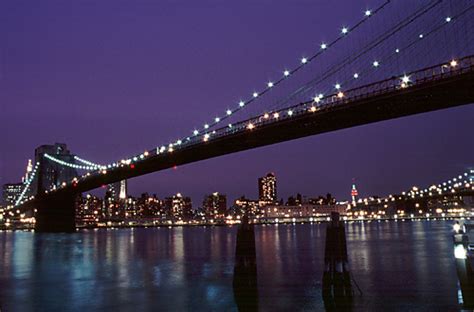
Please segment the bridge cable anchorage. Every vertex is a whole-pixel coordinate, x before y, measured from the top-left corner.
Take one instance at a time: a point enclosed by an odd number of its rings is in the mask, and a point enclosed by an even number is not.
[[[40,166],[39,162],[37,162],[34,167],[28,179],[24,181],[24,186],[20,195],[16,201],[14,205],[14,207],[16,207],[21,204],[23,203],[23,198],[28,190],[36,175],[38,167]]]
[[[394,54],[390,54],[390,55],[377,62],[377,66],[375,64],[361,73],[363,74],[367,73],[377,67],[381,64],[387,62],[394,57],[398,57],[400,54],[400,49],[397,49]],[[344,97],[344,93],[340,91],[341,87],[341,84],[336,84],[335,88],[339,90],[326,96],[326,99],[331,99],[335,97],[340,99]],[[411,83],[410,76],[405,73],[400,75],[400,87],[403,88],[408,87],[409,83]],[[423,37],[426,38],[431,35],[443,28],[447,23],[443,18],[443,22],[438,25],[434,28],[428,31]],[[328,103],[323,101],[323,93],[319,93],[319,95],[313,98],[313,101],[317,103],[319,107],[325,106],[322,104],[328,105],[333,103]],[[402,48],[402,53],[407,51],[420,41],[417,35],[416,39],[411,42],[407,45]],[[469,7],[454,17],[458,20],[466,13],[474,8],[474,5]],[[451,61],[452,65],[450,66],[452,67],[458,66],[457,61]],[[343,82],[343,84],[350,82],[352,79],[351,77]],[[309,104],[310,102],[304,102],[303,104]],[[300,90],[296,90],[299,92],[304,92]],[[301,105],[300,103],[293,107]],[[453,19],[451,17],[450,21]],[[361,74],[359,72],[358,76]],[[313,110],[316,111],[316,108]]]
[[[50,155],[45,153],[44,156],[46,158],[49,160],[54,162],[60,165],[76,169],[83,170],[91,171],[96,170],[102,169],[104,168],[98,165],[87,165],[89,166],[78,165],[74,163],[70,163],[54,157]]]
[[[177,145],[181,145],[180,141],[185,143],[191,140],[192,137],[202,137],[216,125],[222,122],[235,113],[243,109],[249,104],[255,101],[276,86],[288,79],[289,76],[295,73],[304,67],[304,65],[308,64],[326,51],[326,50],[334,45],[363,24],[370,18],[378,13],[389,4],[392,2],[387,0],[374,10],[365,10],[363,15],[364,17],[351,27],[344,27],[342,30],[340,35],[330,43],[322,43],[319,50],[313,53],[311,56],[302,58],[300,64],[290,70],[285,70],[282,77],[281,77],[274,82],[272,81],[268,82],[265,88],[261,92],[254,91],[251,98],[245,101],[241,100],[235,109],[227,109],[222,117],[216,117],[213,122],[205,124],[201,130],[195,129],[192,136],[183,138],[175,142],[170,143],[171,147]],[[155,150],[160,151],[160,146]]]
[[[427,13],[442,2],[438,0],[436,2],[430,3],[424,7],[422,7],[409,16],[404,19],[390,29],[378,36],[378,37],[361,49],[362,51],[355,55],[351,54],[339,63],[334,65],[327,69],[324,73],[309,81],[304,86],[300,87],[282,101],[281,101],[276,105],[281,106],[283,104],[287,104],[297,96],[312,89],[315,84],[318,84],[323,82],[330,77],[354,62],[361,57],[371,51],[397,33]],[[324,93],[319,93],[317,97],[313,98],[319,103]],[[376,68],[380,66],[381,61],[375,61],[371,64]],[[361,75],[361,73],[356,73],[349,81],[353,81],[353,78],[358,79]],[[341,84],[337,83],[335,85],[336,89],[340,89]],[[336,92],[337,95],[340,92]],[[346,80],[343,85],[347,82]]]

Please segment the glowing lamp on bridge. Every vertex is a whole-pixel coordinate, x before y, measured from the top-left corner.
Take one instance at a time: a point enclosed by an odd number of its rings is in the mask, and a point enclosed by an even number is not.
[[[359,78],[359,74],[358,73],[354,73],[354,76],[353,74],[354,79],[358,79]]]
[[[147,151],[146,151],[142,154],[146,157],[149,156],[149,152]]]
[[[209,139],[210,135],[209,134],[205,134],[203,139],[206,143]]]
[[[341,30],[342,35],[343,34],[347,34],[349,30],[348,29],[347,27],[343,27]]]
[[[322,43],[321,45],[321,49],[323,50],[327,49],[327,44],[326,43]]]
[[[254,92],[253,95],[254,98],[258,97],[259,94],[256,92]]]
[[[285,77],[287,77],[291,74],[290,73],[288,70],[285,70],[283,74],[284,74]]]
[[[289,116],[292,116],[293,115],[293,111],[291,110],[289,110],[288,113]]]
[[[208,129],[209,127],[208,123],[207,125],[206,123],[204,126],[205,129]]]
[[[335,89],[339,90],[341,87],[342,86],[338,83],[336,84],[335,85]]]
[[[198,130],[194,130],[193,133],[194,135],[198,135],[199,133],[199,131]]]
[[[313,99],[314,102],[318,103],[322,100],[319,98],[319,96],[315,97]]]
[[[313,105],[310,109],[311,112],[316,112],[316,107],[314,106]]]
[[[247,129],[251,130],[254,129],[255,126],[251,123],[249,123],[247,127]]]
[[[304,57],[301,59],[301,63],[304,64],[306,64],[308,61],[308,59]]]
[[[268,82],[267,86],[269,87],[267,88],[270,88],[274,86],[273,82]]]
[[[266,119],[268,119],[269,118],[269,114],[267,113],[265,113],[263,117]]]
[[[279,113],[275,112],[273,115],[274,118],[277,119],[279,118]]]
[[[368,16],[366,17],[371,16],[372,12],[370,10],[366,10],[365,12],[365,16]]]
[[[454,68],[455,67],[459,64],[458,63],[456,60],[452,60],[450,63],[450,66]]]
[[[343,92],[339,92],[337,95],[338,98],[343,98],[344,97],[344,93]]]
[[[378,61],[374,61],[373,64],[374,67],[379,67],[380,63]]]
[[[217,124],[220,120],[220,118],[218,117],[217,118],[216,116],[215,121]]]
[[[449,17],[446,17],[445,21],[448,23],[452,21],[452,18],[448,16]]]
[[[232,113],[232,111],[231,110],[227,110],[226,113],[227,115],[231,115]]]

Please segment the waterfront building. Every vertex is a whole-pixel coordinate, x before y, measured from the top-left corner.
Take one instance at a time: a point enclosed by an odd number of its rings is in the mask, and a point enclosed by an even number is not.
[[[235,200],[232,209],[233,214],[241,216],[243,215],[247,212],[249,215],[254,216],[258,214],[259,210],[259,201],[257,200],[248,199],[244,196],[241,196],[241,197]]]
[[[277,189],[276,178],[274,173],[268,173],[267,175],[258,179],[259,198],[260,206],[263,206],[269,204],[273,204],[277,202]]]
[[[318,217],[327,216],[331,214],[331,212],[337,212],[342,215],[346,214],[347,208],[347,204],[320,205],[301,204],[303,205],[292,206],[284,205],[268,205],[261,209],[263,218],[303,218]]]
[[[90,195],[92,194],[88,194],[84,197],[81,196],[78,200],[76,207],[76,222],[80,225],[95,225],[105,217],[103,210],[103,200],[96,196]]]
[[[169,219],[176,221],[182,221],[191,219],[193,215],[192,210],[192,203],[190,197],[186,197],[181,194],[182,193],[178,193],[171,197],[165,198],[164,205]]]
[[[21,193],[23,189],[24,185],[23,183],[8,183],[3,185],[3,200],[6,206],[14,206]]]
[[[217,192],[209,195],[206,195],[203,201],[203,210],[206,218],[211,219],[224,219],[226,215],[227,211],[227,202],[226,195],[220,194]]]

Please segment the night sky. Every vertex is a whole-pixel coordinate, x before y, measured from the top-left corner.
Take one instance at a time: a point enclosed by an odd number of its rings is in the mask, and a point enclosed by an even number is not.
[[[71,1],[49,0],[36,1],[6,0],[0,3],[0,47],[1,51],[0,84],[0,131],[2,135],[0,155],[0,183],[17,182],[24,173],[28,158],[32,158],[37,145],[64,142],[78,156],[100,163],[104,163],[130,156],[190,133],[194,127],[208,121],[244,95],[261,86],[288,65],[294,65],[303,54],[311,52],[321,41],[333,38],[343,24],[357,20],[366,8],[378,6],[382,1],[317,0],[281,1],[197,1],[193,0],[169,1]],[[271,171],[277,175],[279,196],[285,198],[297,192],[310,196],[331,192],[339,199],[349,199],[352,178],[356,178],[360,195],[385,195],[402,191],[416,184],[422,186],[451,178],[473,165],[472,127],[474,120],[474,105],[435,112],[348,129],[212,159],[129,180],[130,194],[150,192],[162,197],[179,192],[191,196],[195,206],[200,204],[204,195],[216,191],[227,194],[231,200],[241,195],[257,198],[257,178]]]

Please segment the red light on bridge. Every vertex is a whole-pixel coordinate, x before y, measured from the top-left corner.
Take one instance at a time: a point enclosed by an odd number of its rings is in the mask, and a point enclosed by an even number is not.
[[[134,169],[135,167],[134,163],[133,165],[132,163],[130,166],[131,169]]]
[[[178,168],[177,165],[174,165],[173,168],[175,170]]]

